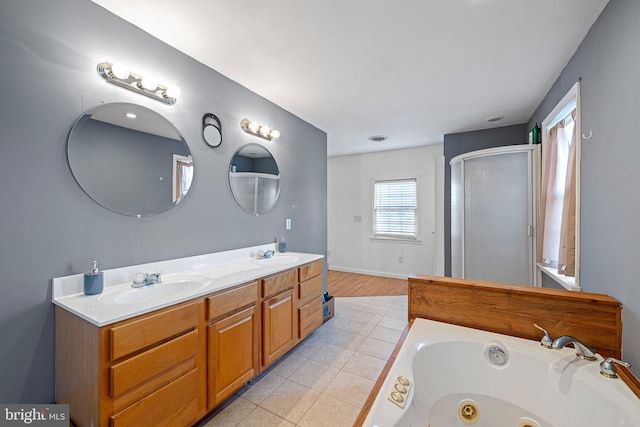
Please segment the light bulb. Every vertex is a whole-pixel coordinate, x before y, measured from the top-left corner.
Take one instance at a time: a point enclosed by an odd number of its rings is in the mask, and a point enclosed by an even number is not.
[[[248,125],[248,129],[252,132],[256,133],[260,127],[260,125],[256,122],[250,122]]]
[[[270,135],[272,139],[276,139],[280,137],[280,131],[276,130],[273,130]]]
[[[259,132],[261,134],[264,136],[268,136],[271,131],[271,129],[267,126],[261,126]]]
[[[129,77],[130,73],[127,67],[121,64],[113,64],[111,67],[111,73],[117,78],[123,80],[127,79]]]
[[[150,91],[154,91],[157,87],[157,83],[153,78],[147,77],[143,77],[140,83],[142,87],[143,88]]]
[[[165,93],[166,97],[173,98],[178,98],[181,94],[179,87],[175,86],[170,86],[166,89]]]

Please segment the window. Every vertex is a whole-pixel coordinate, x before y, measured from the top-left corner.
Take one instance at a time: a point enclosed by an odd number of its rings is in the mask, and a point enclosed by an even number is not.
[[[579,132],[579,83],[576,84],[543,122],[542,131],[542,162],[539,228],[537,247],[537,262],[541,270],[567,289],[579,289],[578,279],[579,265],[579,201],[577,197],[579,182],[579,144],[580,138],[576,137]]]
[[[374,233],[374,238],[379,238],[413,240],[417,240],[417,182],[415,178],[413,179],[405,179],[382,181],[374,181],[374,219],[373,223]]]

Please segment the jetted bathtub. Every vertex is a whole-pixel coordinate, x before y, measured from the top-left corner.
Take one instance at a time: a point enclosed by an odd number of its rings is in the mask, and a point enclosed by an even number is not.
[[[586,361],[578,358],[573,346],[558,350],[544,349],[538,342],[422,319],[416,319],[364,423],[365,426],[476,427],[640,427],[640,401],[621,379],[610,379],[600,375],[599,363],[604,359],[598,354],[598,361]]]

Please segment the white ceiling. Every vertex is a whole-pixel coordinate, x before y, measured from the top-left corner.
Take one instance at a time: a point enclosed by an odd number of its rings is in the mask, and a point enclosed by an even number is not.
[[[92,0],[163,41],[327,132],[329,156],[334,156],[418,146],[442,142],[444,134],[523,123],[528,120],[609,0],[375,0]],[[388,141],[375,143],[367,140],[370,135],[388,135]],[[489,124],[486,119],[504,115],[501,121]],[[267,124],[278,129],[277,122]]]

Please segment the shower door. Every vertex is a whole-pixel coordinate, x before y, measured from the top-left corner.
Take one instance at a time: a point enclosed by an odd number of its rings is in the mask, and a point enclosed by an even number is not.
[[[534,250],[533,227],[534,212],[533,185],[533,153],[536,146],[522,145],[495,148],[466,153],[451,160],[451,193],[452,277],[527,285],[533,285],[533,258]]]

